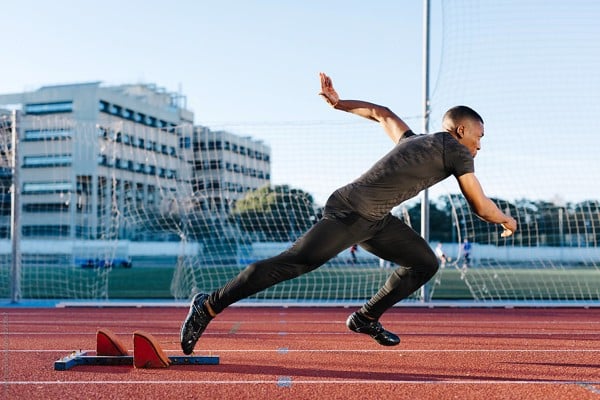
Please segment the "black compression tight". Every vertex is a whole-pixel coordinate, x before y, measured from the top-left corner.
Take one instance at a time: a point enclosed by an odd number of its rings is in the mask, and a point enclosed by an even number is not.
[[[363,248],[379,257],[400,265],[390,276],[384,285],[360,310],[369,317],[377,319],[389,308],[415,291],[433,277],[438,267],[438,262],[431,248],[415,231],[400,220],[390,215],[380,221],[371,222],[353,213],[328,213],[288,249],[277,256],[253,263],[228,282],[220,289],[211,294],[208,301],[214,311],[218,313],[230,305],[283,281],[291,279],[314,270],[344,250],[357,243]]]

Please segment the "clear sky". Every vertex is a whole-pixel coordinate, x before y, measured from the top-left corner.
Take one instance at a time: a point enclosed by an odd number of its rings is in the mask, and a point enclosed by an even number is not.
[[[186,96],[198,123],[233,121],[312,121],[340,117],[325,108],[318,97],[318,72],[325,71],[343,83],[346,95],[374,98],[414,114],[420,112],[421,40],[421,4],[420,0],[363,2],[358,0],[296,1],[256,0],[176,0],[169,2],[158,0],[107,0],[99,2],[73,0],[39,1],[25,0],[4,3],[2,8],[3,22],[0,27],[2,33],[4,61],[0,93],[37,89],[41,85],[101,80],[107,84],[141,82],[154,83],[174,92],[181,90]]]
[[[342,97],[363,99],[389,106],[416,130],[421,130],[422,101],[422,0],[174,0],[170,2],[154,0],[106,0],[99,2],[68,0],[43,1],[23,0],[3,3],[1,31],[3,60],[0,93],[21,92],[52,84],[102,81],[106,84],[153,83],[170,91],[184,93],[198,125],[217,126],[281,124],[288,122],[317,126],[321,122],[349,121],[349,116],[326,107],[318,95],[320,70],[330,74]],[[432,129],[439,129],[439,118],[445,107],[461,103],[475,106],[486,118],[486,139],[475,166],[491,195],[519,198],[523,195],[548,199],[556,194],[571,201],[600,196],[591,178],[600,174],[596,153],[600,142],[595,126],[600,107],[600,3],[592,0],[538,1],[432,0]],[[260,137],[273,147],[274,169],[296,151],[280,131],[276,135]],[[382,140],[380,152],[365,152],[369,158],[356,163],[362,170],[388,149]],[[345,181],[356,176],[358,170],[346,171],[340,175]],[[316,172],[309,170],[301,182],[309,185]],[[326,187],[317,197],[322,201],[325,194],[336,187]]]

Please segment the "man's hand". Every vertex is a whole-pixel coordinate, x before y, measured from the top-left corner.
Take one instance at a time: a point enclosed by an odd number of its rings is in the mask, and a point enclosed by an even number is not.
[[[501,234],[501,237],[508,237],[512,235],[516,230],[517,228],[517,224],[515,219],[511,218],[509,222],[501,224],[504,230]]]
[[[333,107],[337,105],[339,101],[339,97],[332,85],[332,82],[330,77],[323,73],[320,73],[321,87],[321,92],[318,94],[323,97],[327,103]]]

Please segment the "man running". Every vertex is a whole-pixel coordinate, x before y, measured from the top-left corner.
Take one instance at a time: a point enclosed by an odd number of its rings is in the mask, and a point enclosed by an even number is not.
[[[326,203],[322,219],[314,225],[287,250],[274,257],[253,263],[219,289],[209,294],[200,293],[194,296],[188,314],[182,325],[180,336],[182,349],[185,354],[191,354],[197,341],[211,320],[230,305],[281,282],[312,271],[355,243],[377,256],[398,265],[378,292],[358,310],[348,317],[346,325],[352,331],[369,335],[382,346],[395,346],[401,341],[397,335],[384,329],[379,321],[384,312],[398,302],[408,297],[433,277],[439,266],[436,256],[425,240],[401,220],[389,214],[391,209],[451,175],[456,178],[463,194],[475,214],[488,223],[501,224],[504,230],[500,236],[510,236],[517,228],[516,220],[502,212],[484,193],[474,173],[474,158],[480,148],[480,141],[484,134],[484,121],[477,112],[466,106],[453,107],[444,114],[442,132],[418,136],[411,131],[407,124],[386,107],[363,101],[340,99],[328,76],[321,73],[321,95],[331,107],[378,122],[395,144],[392,150],[354,181],[336,190]]]

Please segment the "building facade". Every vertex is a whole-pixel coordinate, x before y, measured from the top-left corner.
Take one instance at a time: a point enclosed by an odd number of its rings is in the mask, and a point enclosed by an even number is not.
[[[191,184],[194,196],[197,200],[199,208],[213,214],[224,215],[228,214],[234,202],[247,192],[270,184],[270,148],[262,142],[248,137],[243,137],[224,131],[214,131],[202,126],[195,126],[192,143],[194,161]]]
[[[12,129],[12,115],[9,111],[0,109],[0,239],[6,239],[10,237],[11,196],[12,174],[11,145]]]
[[[23,238],[117,239],[154,240],[161,237],[157,228],[167,212],[186,210],[181,204],[192,204],[209,212],[221,213],[227,211],[227,205],[246,191],[269,183],[269,149],[261,143],[224,132],[214,133],[203,127],[194,127],[194,114],[186,108],[186,97],[146,84],[138,84],[104,87],[98,82],[47,87],[30,92],[0,95],[0,108],[10,105],[20,109],[18,155],[20,221]],[[223,152],[203,152],[202,147],[222,146]],[[220,145],[213,145],[208,137],[223,137]],[[225,166],[217,175],[213,165]]]

